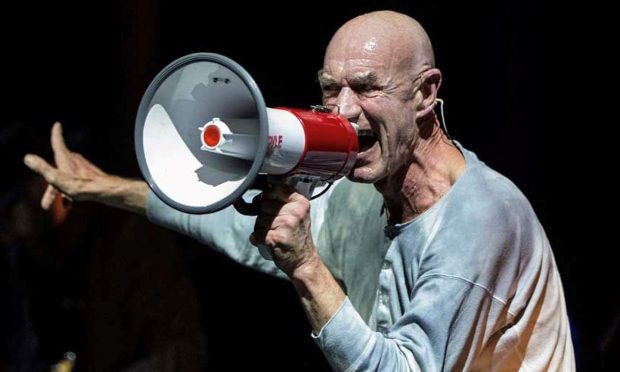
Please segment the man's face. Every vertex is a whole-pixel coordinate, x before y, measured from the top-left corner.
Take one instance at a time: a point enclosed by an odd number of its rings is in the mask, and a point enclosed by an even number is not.
[[[383,46],[373,37],[353,37],[332,41],[326,53],[324,67],[319,73],[319,80],[323,93],[323,104],[338,106],[340,114],[359,125],[360,151],[354,168],[349,177],[353,182],[376,183],[398,171],[410,159],[412,148],[417,137],[417,128],[415,121],[414,93],[421,81],[412,72],[411,65],[395,44],[386,42]]]

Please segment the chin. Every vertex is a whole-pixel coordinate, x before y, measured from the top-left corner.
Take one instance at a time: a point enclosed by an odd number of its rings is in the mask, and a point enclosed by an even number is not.
[[[363,177],[359,177],[353,176],[353,174],[352,173],[347,176],[347,177],[350,181],[358,183],[366,183],[370,184],[374,182],[372,179],[365,178]]]

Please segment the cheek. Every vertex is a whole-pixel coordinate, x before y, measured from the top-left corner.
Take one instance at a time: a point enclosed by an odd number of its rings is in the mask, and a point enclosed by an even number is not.
[[[400,121],[400,115],[402,115],[389,99],[388,100],[383,97],[377,97],[373,98],[368,98],[358,102],[361,109],[361,114],[370,124],[376,128],[380,128],[381,131],[385,131],[386,128],[393,127],[393,123]]]
[[[404,146],[406,147],[411,145],[417,136],[417,131],[415,123],[415,110],[408,105],[394,103],[393,101],[378,98],[371,100],[366,100],[360,104],[361,110],[361,115],[372,124],[380,128],[379,130],[384,133],[380,134],[380,141],[387,141],[387,145],[391,148]]]
[[[401,112],[398,116],[393,119],[391,128],[392,138],[390,141],[396,152],[399,157],[410,152],[418,137],[417,127],[412,119],[412,115]]]

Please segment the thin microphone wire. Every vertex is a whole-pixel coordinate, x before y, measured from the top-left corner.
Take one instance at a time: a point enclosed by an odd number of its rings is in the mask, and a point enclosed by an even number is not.
[[[438,102],[440,107],[441,125],[448,139],[452,140],[452,139],[448,131],[444,113],[444,100],[440,98],[436,98],[436,102]]]

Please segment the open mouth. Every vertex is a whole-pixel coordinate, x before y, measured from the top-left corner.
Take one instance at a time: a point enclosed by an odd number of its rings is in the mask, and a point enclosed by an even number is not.
[[[373,130],[369,129],[359,129],[358,134],[359,152],[364,152],[371,148],[378,140],[378,136]]]

